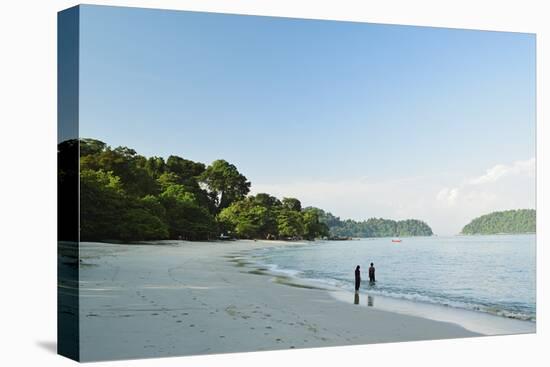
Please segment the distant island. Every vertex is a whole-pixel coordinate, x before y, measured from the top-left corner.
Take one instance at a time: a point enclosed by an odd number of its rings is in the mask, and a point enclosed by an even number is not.
[[[467,235],[482,234],[510,234],[531,233],[535,233],[536,229],[536,211],[533,209],[520,209],[516,210],[512,210],[493,212],[474,219],[462,229],[461,234]]]
[[[84,138],[79,140],[68,140],[58,144],[58,176],[60,192],[69,192],[77,174],[80,184],[80,238],[84,241],[133,241],[179,239],[195,241],[222,239],[280,239],[284,240],[347,239],[354,237],[368,237],[432,235],[432,230],[426,223],[413,219],[401,221],[373,218],[364,221],[342,220],[321,209],[310,207],[302,208],[300,200],[293,198],[278,198],[266,193],[249,195],[251,183],[238,170],[236,166],[222,159],[217,160],[208,165],[173,155],[165,159],[161,157],[145,157],[128,147],[112,148],[105,143],[96,139]],[[74,170],[74,157],[79,157],[79,173]],[[62,231],[58,234],[61,240],[68,236]]]
[[[362,221],[357,221],[349,219],[343,220],[329,213],[317,208],[311,208],[317,211],[320,221],[328,226],[330,235],[337,238],[354,237],[366,238],[367,237],[395,237],[428,236],[434,235],[429,225],[422,221],[417,219],[395,220],[379,218],[372,218]]]

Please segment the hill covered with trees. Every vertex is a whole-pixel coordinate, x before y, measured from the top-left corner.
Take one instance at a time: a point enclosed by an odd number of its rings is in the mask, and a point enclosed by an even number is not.
[[[80,154],[80,239],[85,240],[109,240],[132,241],[169,239],[205,240],[219,238],[222,233],[237,238],[311,239],[328,236],[328,228],[320,222],[316,212],[301,208],[300,200],[292,198],[278,199],[267,194],[249,196],[250,182],[235,166],[224,160],[217,160],[208,165],[176,156],[147,158],[138,154],[135,150],[125,147],[112,148],[103,142],[93,139],[63,141],[58,147],[59,163],[59,185],[61,193],[71,190],[70,184],[78,174],[70,164],[70,157]]]
[[[401,237],[416,236],[429,236],[433,235],[432,229],[424,222],[416,219],[410,219],[397,221],[389,219],[377,218],[371,218],[365,221],[357,221],[349,219],[343,220],[329,213],[317,208],[312,208],[317,212],[321,222],[326,224],[329,228],[331,237],[390,237],[397,236]]]
[[[495,212],[485,215],[479,217],[474,219],[462,229],[461,234],[469,235],[478,234],[507,234],[534,233],[536,230],[536,211],[533,209],[519,209],[517,210],[511,210]]]
[[[266,193],[249,195],[251,184],[236,166],[224,160],[217,160],[208,165],[173,155],[165,159],[161,157],[145,157],[128,147],[110,147],[106,143],[93,139],[81,139],[62,142],[58,146],[59,193],[75,192],[74,183],[80,181],[80,238],[84,241],[103,241],[107,240],[132,241],[171,239],[202,240],[217,239],[221,236],[234,238],[265,239],[309,239],[335,237],[368,237],[432,235],[429,225],[417,220],[397,221],[373,218],[362,222],[343,220],[317,208],[302,208],[301,202],[295,198],[277,198]],[[62,225],[59,234],[61,240],[67,237]],[[78,173],[76,161],[74,157],[80,157]]]

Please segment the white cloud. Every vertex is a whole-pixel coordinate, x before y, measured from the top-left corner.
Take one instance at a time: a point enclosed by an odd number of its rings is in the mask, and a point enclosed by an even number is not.
[[[505,179],[510,180],[513,176],[534,177],[536,166],[535,157],[524,161],[516,161],[509,165],[503,164],[498,164],[486,170],[483,175],[471,178],[467,180],[458,187],[444,187],[437,193],[436,198],[438,202],[445,203],[450,206],[455,206],[460,199],[472,202],[479,200],[485,202],[498,199],[492,192],[497,188],[486,185],[501,182]],[[484,189],[481,189],[477,186],[488,186]]]
[[[463,183],[453,187],[442,187],[435,196],[436,206],[440,215],[436,222],[448,215],[449,223],[442,223],[442,229],[447,228],[455,232],[460,231],[461,227],[475,217],[494,211],[521,208],[535,208],[535,177],[536,163],[534,157],[528,160],[514,162],[510,164],[498,164],[490,168],[482,175],[467,179]],[[456,224],[460,222],[460,226],[454,225],[450,222],[454,219]]]
[[[518,178],[534,178],[536,167],[535,157],[528,160],[514,162],[510,165],[498,164],[486,170],[485,174],[468,179],[464,183],[457,187],[445,187],[440,190],[435,198],[441,203],[445,203],[450,206],[455,206],[460,199],[464,205],[465,202],[474,202],[477,200],[486,201],[499,199],[494,193]],[[503,180],[509,181],[502,184]]]
[[[528,174],[534,174],[535,170],[535,157],[524,161],[517,161],[510,165],[499,164],[492,167],[488,169],[484,175],[470,179],[468,183],[472,185],[478,185],[497,181],[507,176],[513,175]]]
[[[278,197],[295,197],[300,199],[304,206],[317,206],[343,218],[350,218],[360,220],[376,216],[397,219],[415,218],[425,220],[438,235],[457,234],[465,224],[475,217],[496,210],[519,208],[533,208],[535,204],[535,159],[524,160],[508,164],[500,164],[487,169],[483,175],[464,178],[456,185],[456,175],[453,179],[447,175],[405,178],[394,180],[375,180],[367,178],[360,178],[335,181],[305,181],[280,184],[253,184],[252,193],[267,192]]]

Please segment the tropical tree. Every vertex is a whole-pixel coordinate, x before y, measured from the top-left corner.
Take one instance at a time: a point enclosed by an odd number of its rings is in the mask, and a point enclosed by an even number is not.
[[[302,208],[301,207],[301,203],[298,199],[294,198],[288,198],[286,197],[282,199],[282,206],[287,209],[290,210],[300,212]]]
[[[277,229],[276,222],[273,211],[269,207],[262,205],[256,201],[254,197],[235,202],[228,207],[222,210],[218,216],[218,220],[225,231],[242,238],[268,238],[277,234]]]
[[[160,194],[159,199],[166,211],[166,215],[167,219],[170,237],[191,240],[203,240],[217,237],[218,230],[217,225],[213,217],[206,208],[200,205],[193,193],[188,192],[182,185],[170,185]]]
[[[80,236],[82,240],[119,239],[119,229],[125,206],[125,197],[119,177],[115,176],[111,172],[87,170],[80,171]]]
[[[278,213],[277,220],[278,232],[280,237],[287,238],[301,238],[304,232],[304,225],[302,216],[300,212],[294,210],[290,210],[285,208]]]
[[[239,200],[244,199],[250,190],[250,182],[248,182],[246,177],[240,173],[235,166],[224,160],[215,160],[202,174],[200,179],[215,196],[218,211],[228,207],[232,203]]]
[[[316,238],[329,236],[329,230],[328,226],[320,221],[318,212],[313,209],[306,209],[302,212],[303,230],[303,237],[309,240],[312,240]]]

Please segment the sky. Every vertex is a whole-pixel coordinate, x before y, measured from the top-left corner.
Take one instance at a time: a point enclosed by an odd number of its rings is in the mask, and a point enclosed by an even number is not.
[[[96,138],[114,146],[127,146],[146,156],[177,155],[207,164],[218,158],[232,162],[252,183],[252,193],[265,192],[281,197],[298,197],[304,206],[318,206],[342,218],[363,219],[378,217],[397,219],[416,218],[426,221],[438,235],[455,234],[474,217],[496,210],[535,207],[535,35],[529,34],[251,16],[92,6],[82,6],[80,24],[80,136]]]

